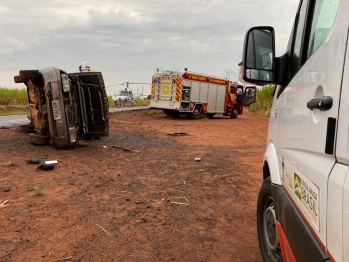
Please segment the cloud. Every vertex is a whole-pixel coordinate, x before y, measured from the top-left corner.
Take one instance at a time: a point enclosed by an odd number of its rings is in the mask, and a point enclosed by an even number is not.
[[[165,69],[189,67],[190,70],[216,75],[220,75],[227,69],[237,70],[237,65],[241,60],[242,47],[245,33],[250,27],[258,25],[270,25],[275,27],[277,52],[280,56],[286,47],[299,0],[286,0],[277,2],[270,0],[243,1],[239,0],[137,0],[122,1],[118,0],[84,1],[53,0],[11,1],[0,0],[0,13],[2,20],[0,27],[0,40],[1,72],[17,72],[21,69],[29,69],[56,66],[69,72],[76,71],[80,63],[86,61],[90,63],[91,67],[102,72],[108,85],[127,81],[136,82],[149,82],[156,66]],[[0,76],[0,85],[15,86],[12,75],[2,74]]]

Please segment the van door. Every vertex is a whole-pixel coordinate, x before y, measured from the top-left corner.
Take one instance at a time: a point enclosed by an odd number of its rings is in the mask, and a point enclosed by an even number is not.
[[[341,93],[340,106],[338,121],[336,148],[336,156],[337,162],[330,176],[328,186],[328,211],[327,215],[328,245],[328,250],[336,262],[344,261],[349,261],[349,189],[349,173],[348,169],[349,159],[349,152],[348,148],[349,142],[349,101],[348,103],[349,91],[348,87],[349,85],[349,47],[347,43],[347,48],[344,68],[343,73],[343,80]],[[344,24],[348,25],[348,19]]]
[[[295,210],[285,209],[285,214],[281,215],[280,222],[295,257],[297,261],[317,261],[323,260],[327,251],[327,221],[328,179],[336,161],[334,150],[336,128],[338,117],[342,76],[348,31],[348,20],[343,1],[342,2],[343,7],[339,8],[339,0],[324,0],[320,1],[304,0],[300,3],[288,50],[289,64],[287,71],[289,82],[278,94],[278,129],[277,152],[280,163],[280,173],[283,187],[295,206]],[[304,219],[304,223],[297,224],[298,228],[295,228],[295,217]]]

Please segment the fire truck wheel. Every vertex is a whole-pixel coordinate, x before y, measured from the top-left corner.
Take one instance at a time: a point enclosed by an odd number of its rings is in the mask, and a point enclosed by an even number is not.
[[[201,118],[202,116],[202,110],[200,106],[196,106],[194,109],[193,113],[192,114],[192,118],[196,120]]]
[[[238,107],[236,106],[234,106],[232,110],[230,111],[232,111],[230,115],[230,118],[235,119],[237,118],[239,111]]]
[[[274,204],[271,189],[271,180],[269,176],[267,179],[265,179],[260,189],[258,198],[257,211],[257,226],[259,243],[263,261],[268,262],[283,262],[276,226],[276,221]]]
[[[34,145],[48,145],[50,142],[50,136],[41,135],[39,134],[30,134],[29,142]]]

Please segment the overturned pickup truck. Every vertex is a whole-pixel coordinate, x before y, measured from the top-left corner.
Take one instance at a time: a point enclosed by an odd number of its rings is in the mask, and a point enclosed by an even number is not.
[[[20,70],[19,75],[14,77],[14,83],[24,83],[27,88],[30,113],[28,115],[31,124],[22,126],[23,130],[37,132],[30,134],[30,143],[38,145],[50,144],[59,148],[74,147],[79,144],[79,139],[89,139],[99,137],[108,136],[109,132],[109,105],[102,74],[99,72],[89,72],[69,73],[54,67],[49,67],[39,70]]]

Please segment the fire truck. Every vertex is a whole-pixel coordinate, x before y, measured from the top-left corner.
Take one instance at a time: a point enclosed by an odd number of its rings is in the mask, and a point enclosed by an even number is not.
[[[248,106],[256,101],[256,86],[250,86],[246,87],[240,84],[234,83],[226,79],[192,72],[185,69],[183,73],[178,70],[166,70],[156,69],[152,78],[151,101],[150,108],[157,109],[161,109],[168,115],[176,117],[181,115],[185,115],[190,118],[197,119],[201,118],[205,113],[208,118],[213,118],[217,114],[222,114],[231,118],[237,118],[237,116],[243,114],[243,106]]]

